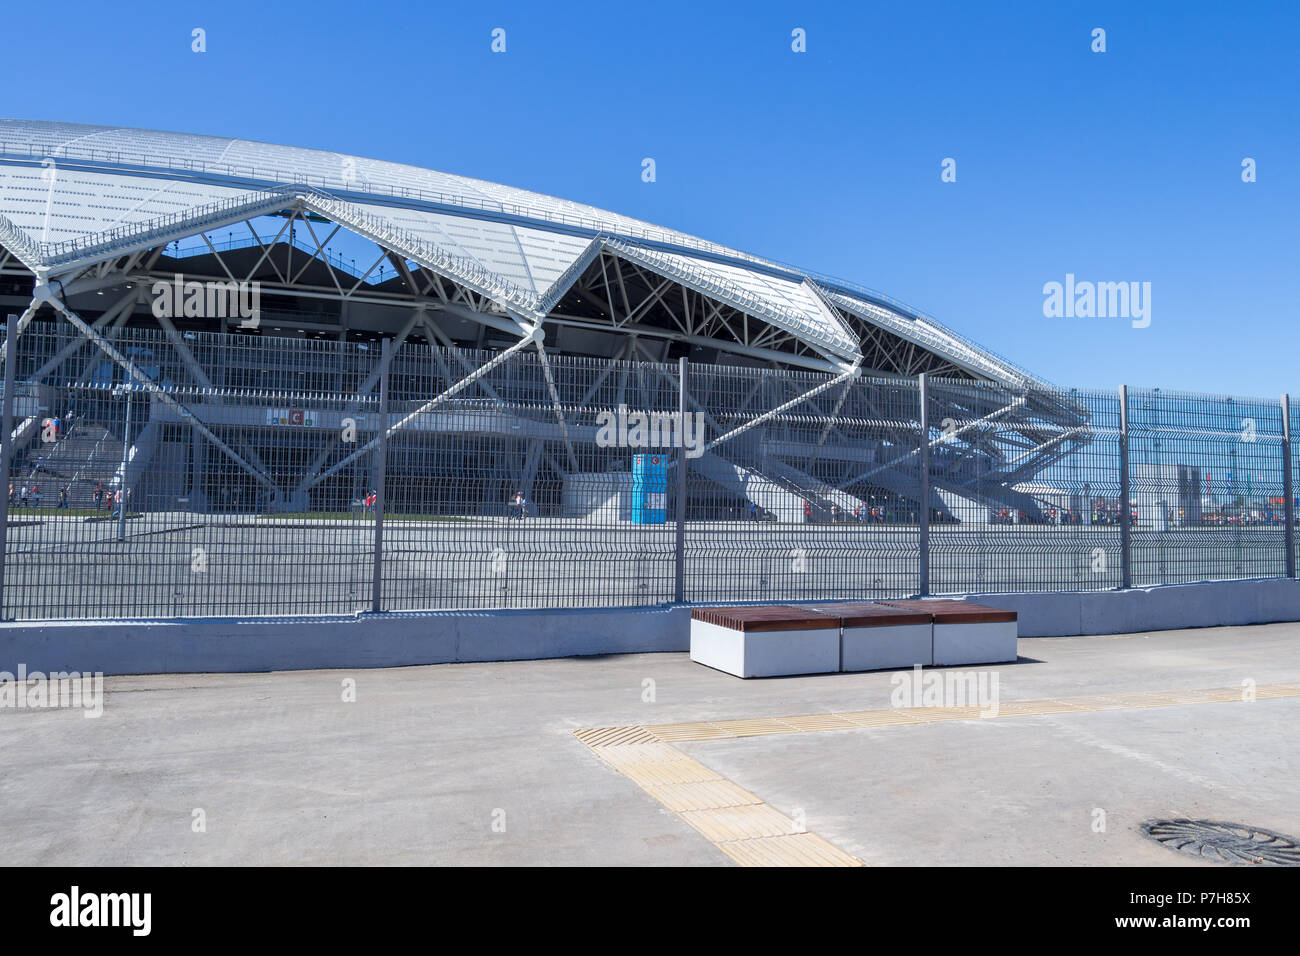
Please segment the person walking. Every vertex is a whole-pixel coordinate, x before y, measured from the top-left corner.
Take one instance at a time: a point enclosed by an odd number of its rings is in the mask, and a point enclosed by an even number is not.
[[[68,509],[68,501],[69,487],[66,485],[59,490],[59,502],[57,508],[62,509]]]

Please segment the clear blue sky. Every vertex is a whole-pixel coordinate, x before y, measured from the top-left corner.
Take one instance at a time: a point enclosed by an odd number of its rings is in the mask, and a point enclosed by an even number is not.
[[[12,4],[6,9],[4,115],[200,132],[327,148],[448,170],[589,202],[778,259],[856,280],[926,310],[950,326],[1060,384],[1088,386],[1130,384],[1253,395],[1300,392],[1300,74],[1300,3],[689,3],[477,4],[282,2],[132,3],[130,12],[105,3]],[[1043,318],[1043,286],[1068,274],[1087,280],[1151,282],[1151,326],[1136,330],[1124,319]],[[207,30],[208,53],[190,52],[193,27]],[[807,30],[807,54],[790,52],[793,28]],[[641,182],[642,157],[656,159],[658,182]],[[939,181],[944,157],[957,159],[957,182]],[[1257,160],[1258,182],[1241,182],[1242,158]],[[506,29],[507,53],[490,52],[490,32]],[[1106,29],[1107,53],[1090,51],[1095,27]]]

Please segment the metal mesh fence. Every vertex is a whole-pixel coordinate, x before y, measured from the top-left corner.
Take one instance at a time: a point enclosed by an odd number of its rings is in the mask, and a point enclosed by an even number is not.
[[[1134,586],[1216,579],[1266,577],[1281,574],[1284,567],[1283,432],[1280,402],[1154,390],[1129,390],[1130,471],[1133,514],[1132,568]]]
[[[685,547],[686,599],[695,602],[729,600],[817,600],[832,595],[847,597],[886,597],[913,594],[918,586],[918,527],[916,506],[899,477],[899,463],[915,456],[919,443],[916,383],[862,378],[837,379],[812,373],[760,371],[721,366],[691,366],[688,376],[689,412],[697,416],[705,436],[703,454],[688,459]]]
[[[1294,475],[1281,402],[1159,391],[1018,390],[985,382],[824,374],[704,363],[664,364],[551,355],[525,342],[504,351],[127,328],[104,322],[91,340],[67,324],[40,321],[23,330],[14,351],[2,598],[4,617],[19,620],[343,613],[390,610],[651,605],[676,601],[792,601],[988,591],[1077,590],[1286,575]]]
[[[930,388],[930,405],[940,417],[932,430],[932,507],[937,513],[931,540],[931,589],[937,592],[1057,590],[1086,590],[1119,587],[1122,582],[1119,462],[1120,426],[1119,396],[1115,393],[1055,390],[1020,394],[985,383],[935,381]]]
[[[394,354],[391,423],[403,423],[387,440],[386,507],[383,555],[384,607],[390,609],[537,607],[649,604],[674,600],[675,528],[664,520],[664,502],[644,524],[631,508],[634,484],[650,482],[662,496],[664,479],[652,479],[668,458],[647,451],[644,474],[633,460],[634,450],[601,441],[597,413],[616,406],[619,393],[646,415],[674,410],[676,402],[660,369],[629,363],[610,365],[574,358],[542,358],[535,352],[517,352],[449,398],[422,412],[427,404],[491,362],[498,354],[410,345]]]
[[[14,618],[113,618],[350,612],[369,605],[373,523],[353,503],[363,498],[369,460],[351,461],[307,495],[301,486],[327,459],[321,433],[338,431],[342,418],[374,416],[369,374],[377,368],[376,354],[352,345],[294,343],[244,336],[167,335],[153,330],[120,329],[110,342],[139,374],[133,375],[95,346],[40,322],[24,332],[18,348],[4,591],[4,614]]]

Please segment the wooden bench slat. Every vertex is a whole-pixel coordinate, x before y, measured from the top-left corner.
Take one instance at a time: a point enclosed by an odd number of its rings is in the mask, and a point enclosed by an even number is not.
[[[838,618],[842,627],[865,627],[927,624],[931,623],[931,615],[926,611],[918,609],[907,609],[879,603],[871,602],[850,601],[813,605],[813,610]]]
[[[692,609],[692,619],[743,632],[832,629],[839,626],[837,619],[831,616],[820,614],[808,608],[780,605],[759,605],[761,606],[699,607]]]
[[[918,610],[927,613],[936,624],[1017,622],[1018,618],[1016,612],[990,607],[953,599],[938,599],[932,598],[882,602],[892,607]]]

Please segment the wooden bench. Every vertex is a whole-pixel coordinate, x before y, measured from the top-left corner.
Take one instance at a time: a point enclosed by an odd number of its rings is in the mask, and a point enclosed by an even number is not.
[[[1013,612],[951,599],[920,599],[876,602],[840,602],[805,606],[771,605],[692,608],[690,658],[695,661],[742,678],[903,668],[1014,661],[1017,657],[1017,615]]]
[[[702,607],[691,610],[690,659],[742,678],[837,672],[840,668],[840,626],[838,618],[806,608],[783,605]]]
[[[929,614],[932,624],[932,663],[936,666],[1013,661],[1017,658],[1018,619],[1015,612],[980,605],[958,600],[929,598],[910,600],[879,602],[890,607]]]

